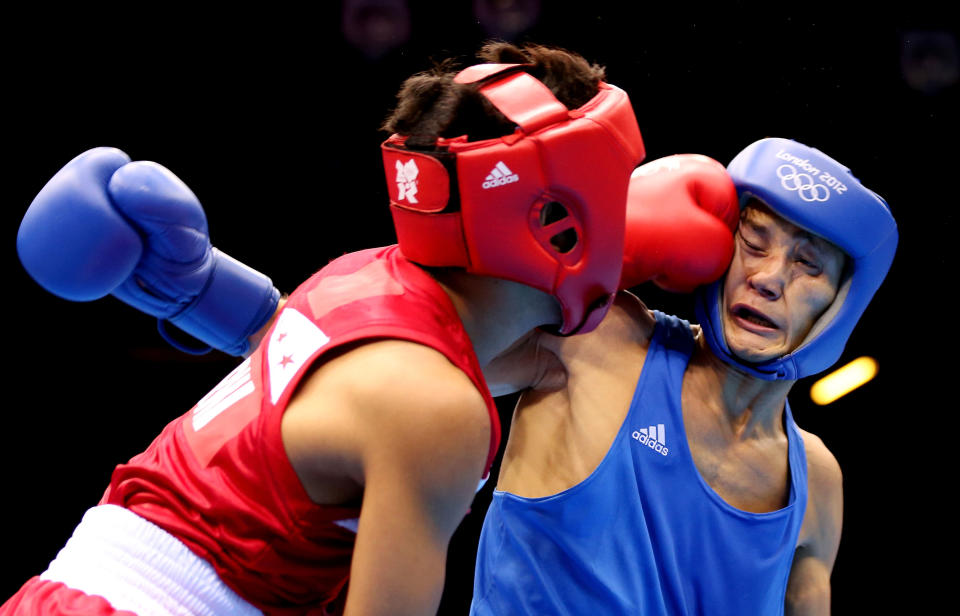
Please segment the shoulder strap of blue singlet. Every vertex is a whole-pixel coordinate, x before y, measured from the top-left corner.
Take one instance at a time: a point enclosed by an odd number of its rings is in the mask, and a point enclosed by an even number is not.
[[[785,405],[785,428],[787,432],[789,457],[792,484],[791,489],[793,493],[791,497],[801,515],[799,516],[801,521],[806,508],[807,496],[807,462],[804,439],[793,417],[789,402],[788,400]]]
[[[658,344],[673,351],[688,355],[693,353],[695,345],[695,338],[689,322],[676,316],[668,315],[657,310],[653,310],[656,320],[656,326],[654,332],[654,341]]]

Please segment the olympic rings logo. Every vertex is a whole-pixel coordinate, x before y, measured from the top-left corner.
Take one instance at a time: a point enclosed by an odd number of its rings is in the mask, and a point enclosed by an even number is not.
[[[777,175],[781,181],[781,185],[786,189],[792,191],[797,191],[801,199],[808,202],[824,202],[828,200],[831,194],[829,188],[822,184],[815,183],[811,175],[804,173],[798,173],[796,168],[792,165],[788,164],[782,164],[777,169]]]

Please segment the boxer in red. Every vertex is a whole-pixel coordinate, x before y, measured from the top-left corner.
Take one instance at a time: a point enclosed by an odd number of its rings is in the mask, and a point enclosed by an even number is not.
[[[625,93],[605,83],[602,69],[562,50],[494,44],[480,52],[485,63],[456,73],[442,68],[407,80],[387,127],[395,133],[382,147],[398,244],[340,257],[304,283],[274,313],[279,297],[268,280],[209,247],[203,213],[194,195],[169,171],[153,163],[132,162],[119,150],[95,149],[71,161],[38,195],[22,223],[17,248],[26,269],[48,290],[70,299],[91,299],[109,293],[192,334],[205,344],[248,357],[188,413],[170,423],[145,452],[117,468],[99,505],[91,509],[51,566],[0,608],[0,614],[322,614],[424,614],[437,610],[448,542],[499,447],[500,429],[491,396],[530,385],[516,382],[514,348],[539,326],[564,336],[592,330],[604,316],[620,283],[628,176],[643,157],[642,139]],[[683,284],[712,280],[723,272],[732,251],[731,223],[702,213],[701,205],[737,210],[732,185],[723,173],[707,180],[711,189],[676,192],[692,218],[706,218],[702,251]]]

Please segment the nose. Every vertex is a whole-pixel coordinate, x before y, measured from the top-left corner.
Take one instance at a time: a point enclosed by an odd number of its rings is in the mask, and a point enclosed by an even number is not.
[[[766,299],[775,300],[782,296],[786,282],[787,270],[785,260],[770,256],[758,263],[748,278],[749,285]]]

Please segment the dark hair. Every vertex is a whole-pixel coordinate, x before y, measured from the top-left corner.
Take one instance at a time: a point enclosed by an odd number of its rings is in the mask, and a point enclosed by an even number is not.
[[[453,60],[445,60],[430,70],[416,74],[407,79],[397,95],[398,105],[382,125],[382,130],[407,136],[407,145],[413,147],[431,147],[438,137],[454,137],[466,134],[471,141],[492,138],[514,132],[515,126],[481,95],[474,84],[457,84],[453,80],[458,70]],[[579,55],[562,49],[530,44],[520,47],[504,42],[491,42],[484,45],[476,56],[485,62],[530,64],[524,70],[544,83],[561,103],[571,109],[579,108],[597,94],[599,82],[605,78],[604,67],[589,63]]]

